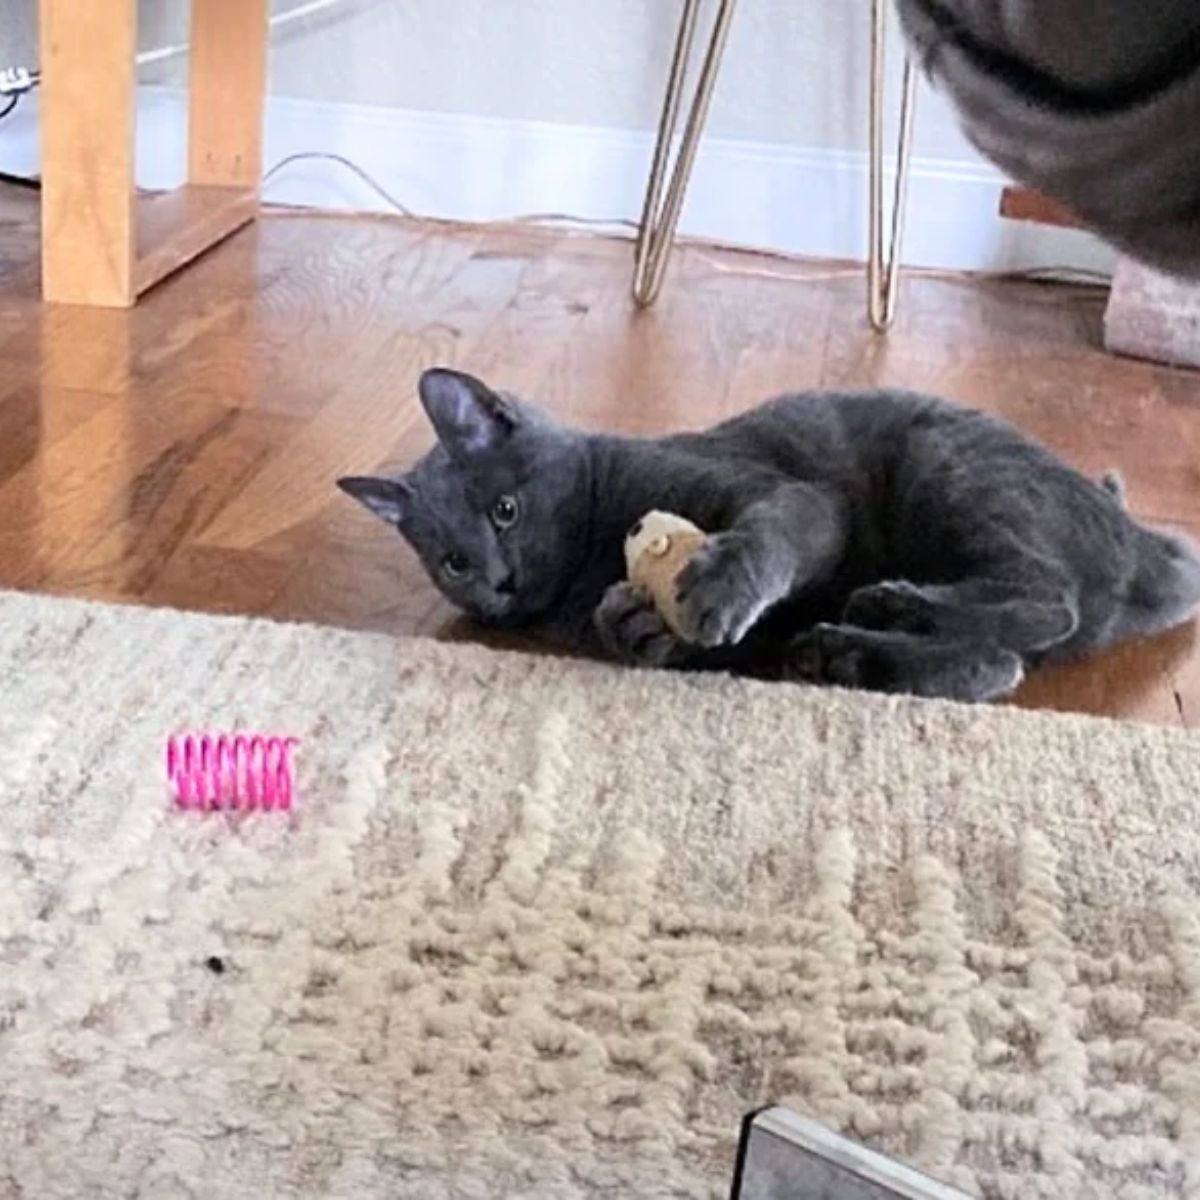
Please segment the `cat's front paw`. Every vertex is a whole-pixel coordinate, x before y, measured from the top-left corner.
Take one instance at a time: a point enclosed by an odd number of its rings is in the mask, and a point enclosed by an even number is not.
[[[610,587],[593,615],[594,626],[602,646],[607,653],[618,660],[639,666],[658,667],[667,665],[680,649],[680,642],[665,622],[648,595],[624,580]]]
[[[679,623],[689,641],[708,647],[738,644],[767,608],[744,543],[729,534],[719,534],[710,538],[695,554],[680,574],[677,584]]]

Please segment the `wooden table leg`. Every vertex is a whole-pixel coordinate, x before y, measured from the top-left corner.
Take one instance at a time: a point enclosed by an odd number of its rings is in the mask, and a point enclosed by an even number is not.
[[[193,184],[258,188],[262,174],[262,142],[268,20],[268,0],[192,0],[192,22],[189,94],[189,182]]]
[[[131,305],[135,298],[134,271],[135,249],[134,166],[137,0],[40,0],[40,29],[42,177],[42,264],[44,297],[50,301],[118,307]]]

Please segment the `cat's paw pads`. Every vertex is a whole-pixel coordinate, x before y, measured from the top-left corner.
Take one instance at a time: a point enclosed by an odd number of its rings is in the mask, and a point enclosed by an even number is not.
[[[620,582],[610,587],[593,615],[594,624],[601,643],[606,652],[618,660],[632,664],[651,667],[666,665],[679,647],[678,639],[666,624],[648,595],[628,582]]]
[[[830,624],[820,624],[791,642],[788,653],[789,676],[799,681],[851,687],[862,686],[866,651],[860,639],[852,633]]]
[[[694,556],[680,574],[677,586],[679,621],[689,641],[709,648],[738,643],[761,616],[765,608],[760,591],[742,545],[727,535],[714,535]]]

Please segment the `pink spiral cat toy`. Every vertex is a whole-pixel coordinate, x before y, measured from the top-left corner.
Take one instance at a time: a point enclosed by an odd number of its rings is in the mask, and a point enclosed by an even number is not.
[[[194,810],[290,810],[295,796],[294,769],[291,754],[299,739],[292,737],[257,734],[225,734],[189,733],[168,737],[166,752],[167,779],[173,790],[178,808]]]

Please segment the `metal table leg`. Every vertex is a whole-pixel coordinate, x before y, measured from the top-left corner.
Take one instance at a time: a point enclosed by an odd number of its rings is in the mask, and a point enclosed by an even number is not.
[[[871,58],[870,163],[868,288],[868,314],[871,326],[880,333],[891,327],[896,312],[901,254],[903,241],[915,110],[917,78],[911,59],[906,56],[903,70],[899,136],[889,242],[886,258],[884,248],[883,155],[886,21],[888,0],[872,0]]]
[[[660,291],[682,205],[737,0],[719,0],[709,42],[668,184],[668,164],[701,0],[684,0],[637,240],[632,290],[637,305],[650,306]]]

